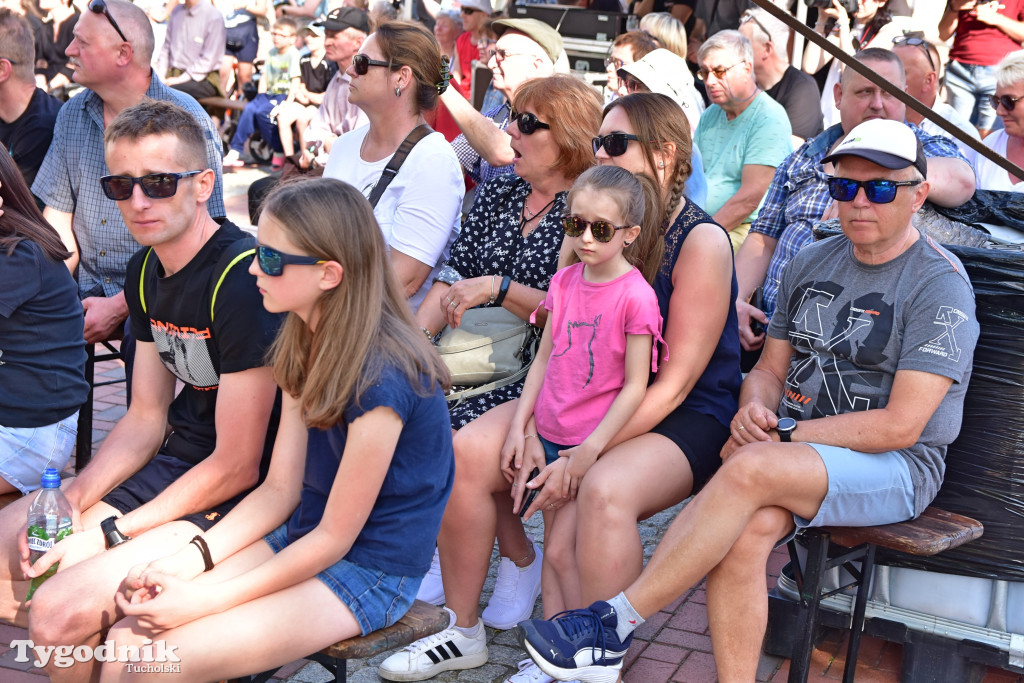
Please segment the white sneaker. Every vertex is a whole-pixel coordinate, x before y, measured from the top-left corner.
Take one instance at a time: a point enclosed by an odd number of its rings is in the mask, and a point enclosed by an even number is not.
[[[457,616],[451,610],[444,608],[450,615],[450,627],[438,633],[416,641],[382,662],[377,670],[381,678],[392,681],[419,681],[428,679],[443,671],[475,668],[486,664],[488,660],[488,652],[486,642],[486,631],[478,621],[478,635],[469,637],[453,627]]]
[[[437,606],[444,604],[445,600],[444,588],[442,581],[438,549],[435,550],[429,572],[424,576],[415,599]]]
[[[518,662],[518,667],[519,671],[508,678],[506,683],[551,683],[556,680],[545,673],[534,663],[532,659],[526,659]],[[577,681],[569,681],[566,683],[580,683]]]
[[[500,559],[494,591],[486,607],[480,617],[485,625],[501,630],[507,630],[515,627],[518,623],[531,617],[537,597],[540,593],[543,554],[540,548],[535,546],[536,554],[535,559],[528,567],[520,568],[511,560],[505,557]]]

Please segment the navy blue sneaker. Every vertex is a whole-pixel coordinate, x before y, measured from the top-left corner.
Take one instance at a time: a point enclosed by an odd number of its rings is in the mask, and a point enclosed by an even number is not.
[[[585,683],[615,683],[621,671],[623,658],[632,640],[632,632],[621,642],[616,632],[617,614],[608,602],[599,601],[584,609],[567,611],[556,615],[550,620],[529,620],[521,622],[517,628],[518,641],[541,669],[551,677],[563,681],[575,679]]]

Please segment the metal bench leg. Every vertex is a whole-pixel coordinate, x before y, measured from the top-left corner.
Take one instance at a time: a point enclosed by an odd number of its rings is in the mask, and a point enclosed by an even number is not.
[[[788,683],[804,683],[808,677],[817,626],[822,581],[828,557],[829,535],[818,531],[808,534],[810,542],[803,574],[803,586],[800,592],[801,600],[803,604],[802,621],[799,632],[799,638],[792,654]]]
[[[866,606],[870,591],[876,546],[868,543],[861,565],[861,573],[852,618],[847,655],[843,679],[844,683],[853,683],[855,673],[860,641],[863,629]]]
[[[85,403],[80,407],[77,425],[75,464],[76,473],[81,472],[91,458],[92,442],[93,402],[94,396],[95,344],[86,344],[87,355],[85,369],[85,378],[89,385],[89,389]]]

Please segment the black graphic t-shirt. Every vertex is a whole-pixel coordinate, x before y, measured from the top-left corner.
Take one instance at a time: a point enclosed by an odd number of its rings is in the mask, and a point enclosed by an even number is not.
[[[218,288],[211,322],[210,307],[215,285],[214,274],[226,249],[246,236],[235,224],[226,221],[183,269],[166,277],[155,253],[145,247],[134,255],[128,265],[125,291],[133,333],[139,341],[155,343],[163,365],[186,385],[171,404],[168,418],[172,431],[162,452],[190,463],[198,463],[212,452],[216,444],[215,413],[220,375],[263,366],[267,349],[275,337],[281,317],[265,310],[253,276],[247,272],[252,256],[246,257],[227,270]],[[274,433],[273,427],[268,434],[265,456],[269,455]],[[149,260],[144,281],[139,283],[147,253]],[[145,311],[142,304],[140,289],[145,299]]]
[[[924,429],[917,444],[900,452],[907,460],[914,480],[916,513],[920,513],[935,496],[942,481],[946,446],[956,438],[960,428],[963,404],[979,331],[971,285],[960,261],[925,235],[898,257],[881,265],[866,265],[855,259],[849,239],[839,235],[802,249],[784,271],[776,310],[768,330],[770,337],[787,340],[795,348],[778,413],[800,420],[886,407],[897,370],[915,370],[952,378],[953,384]]]

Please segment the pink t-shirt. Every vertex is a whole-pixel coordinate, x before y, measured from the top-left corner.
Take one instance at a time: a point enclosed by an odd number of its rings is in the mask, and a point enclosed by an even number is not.
[[[661,334],[662,321],[655,292],[636,268],[610,282],[592,283],[583,278],[584,264],[578,263],[559,271],[553,276],[543,305],[550,313],[548,324],[552,329],[553,346],[542,387],[534,411],[538,432],[546,439],[557,444],[569,446],[577,445],[590,435],[604,417],[624,384],[626,340],[627,334],[647,334],[653,336],[651,372],[657,371],[657,349],[659,343],[664,344]]]

